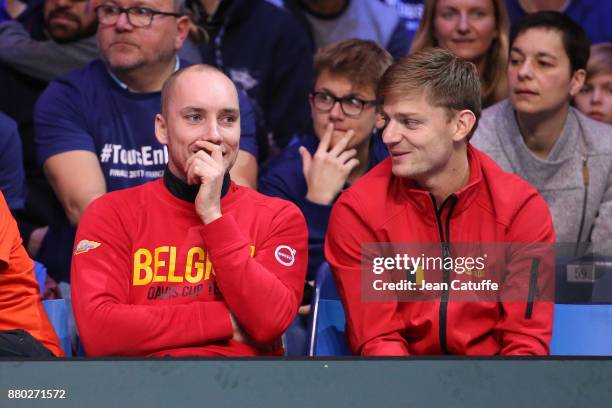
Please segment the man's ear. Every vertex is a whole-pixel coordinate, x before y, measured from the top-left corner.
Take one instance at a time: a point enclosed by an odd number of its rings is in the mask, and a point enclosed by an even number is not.
[[[385,118],[382,112],[377,112],[376,117],[375,124],[375,128],[378,129],[382,129],[385,125]]]
[[[167,127],[165,119],[161,113],[158,113],[155,118],[155,134],[156,138],[160,144],[164,145],[168,145],[168,140]]]
[[[466,139],[474,127],[476,122],[476,117],[472,111],[467,109],[461,111],[456,114],[455,123],[455,132],[453,136],[453,141],[458,142]]]
[[[190,31],[191,20],[186,16],[182,16],[177,18],[177,33],[175,41],[175,49],[178,50],[183,46],[183,44],[187,37]]]
[[[580,69],[573,73],[570,83],[570,95],[573,97],[578,94],[584,85],[586,77],[586,73],[584,69]]]

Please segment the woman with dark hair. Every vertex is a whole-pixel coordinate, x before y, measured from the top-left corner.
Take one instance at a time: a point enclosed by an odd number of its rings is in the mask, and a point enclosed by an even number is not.
[[[600,249],[612,242],[612,126],[592,120],[570,106],[570,101],[582,90],[589,53],[589,42],[583,28],[562,13],[549,11],[527,15],[513,28],[510,38],[510,59],[508,67],[509,98],[484,111],[472,143],[491,157],[504,169],[515,173],[533,185],[542,195],[549,205],[553,218],[556,240],[563,243],[592,242]]]

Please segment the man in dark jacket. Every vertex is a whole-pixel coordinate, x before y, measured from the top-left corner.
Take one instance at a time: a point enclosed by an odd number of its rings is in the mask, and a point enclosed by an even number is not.
[[[215,66],[229,75],[236,84],[248,93],[256,115],[260,160],[266,159],[268,146],[284,147],[293,135],[307,128],[309,122],[307,96],[311,86],[312,49],[306,32],[289,12],[263,0],[193,0],[191,7],[194,13],[194,18],[200,29],[198,43],[201,59],[197,61],[184,53],[180,55],[195,62],[201,62]]]

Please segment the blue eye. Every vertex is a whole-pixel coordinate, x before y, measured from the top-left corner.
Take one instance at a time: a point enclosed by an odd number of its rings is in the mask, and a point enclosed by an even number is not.
[[[456,16],[457,14],[457,12],[451,10],[447,10],[440,13],[440,16],[445,19],[450,19]]]
[[[475,10],[470,13],[472,17],[481,18],[486,16],[486,13],[482,10]]]
[[[226,115],[221,118],[221,123],[227,125],[231,125],[237,122],[237,117],[233,115]]]
[[[412,119],[405,119],[401,122],[403,126],[411,128],[417,127],[422,122]]]
[[[147,17],[153,14],[153,10],[150,9],[145,7],[134,7],[129,10],[129,12],[135,16],[147,16]]]
[[[193,113],[195,114],[191,114],[185,115],[185,119],[189,122],[194,123],[199,122],[203,119],[202,115]]]

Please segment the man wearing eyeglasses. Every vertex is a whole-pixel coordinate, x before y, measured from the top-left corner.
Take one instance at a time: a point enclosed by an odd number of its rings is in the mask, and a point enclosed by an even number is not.
[[[268,195],[280,197],[296,203],[305,215],[309,230],[309,253],[308,280],[314,279],[316,270],[324,260],[323,244],[332,204],[343,189],[354,182],[372,167],[388,155],[378,135],[374,135],[377,116],[376,85],[385,70],[393,61],[389,53],[372,41],[356,40],[347,40],[323,47],[316,53],[314,64],[315,86],[309,97],[310,101],[313,132],[308,134],[295,136],[290,143],[262,174],[259,183],[260,191]],[[307,315],[308,308],[301,308],[302,315]],[[307,293],[303,302],[308,304],[309,298]]]
[[[41,260],[59,279],[68,281],[68,277],[74,230],[84,210],[93,200],[107,192],[135,186],[162,176],[168,160],[167,148],[155,140],[154,117],[159,111],[162,85],[172,73],[189,63],[178,58],[177,53],[189,32],[189,20],[185,14],[184,0],[103,0],[94,6],[98,20],[97,43],[102,58],[51,83],[38,102],[35,115],[36,135],[39,161],[59,199],[69,220],[51,228],[54,241],[69,243],[70,248],[41,254]],[[247,95],[240,94],[242,137],[237,163],[231,174],[237,183],[250,185],[257,172],[256,159],[257,151],[254,136],[254,122]]]

